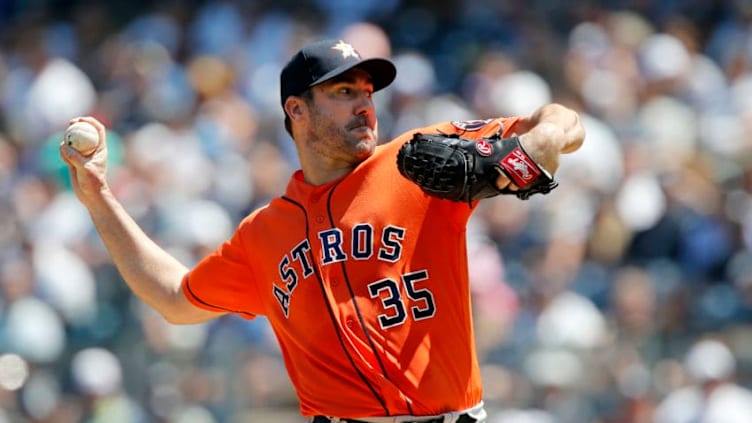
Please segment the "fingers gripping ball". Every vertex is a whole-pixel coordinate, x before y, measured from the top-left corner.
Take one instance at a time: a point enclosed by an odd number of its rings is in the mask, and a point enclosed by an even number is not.
[[[429,134],[415,133],[413,138],[402,146],[398,154],[397,161],[398,168],[401,174],[421,187],[423,191],[432,196],[455,201],[469,202],[502,194],[512,194],[524,200],[537,193],[546,194],[559,185],[550,174],[535,161],[525,150],[517,137],[502,139],[497,137],[478,140],[465,139],[457,135]],[[514,191],[508,188],[500,189],[495,184],[501,172],[520,189]]]
[[[87,122],[75,122],[67,127],[64,134],[64,139],[67,145],[71,146],[85,156],[93,154],[100,142],[98,130],[93,125]]]

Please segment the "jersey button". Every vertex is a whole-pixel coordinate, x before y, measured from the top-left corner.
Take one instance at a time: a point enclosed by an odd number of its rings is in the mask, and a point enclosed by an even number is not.
[[[353,328],[355,324],[354,319],[350,317],[349,316],[346,320],[346,324],[348,328]]]
[[[331,285],[334,286],[340,285],[339,284],[339,279],[335,278],[331,280]]]
[[[323,223],[325,219],[324,220],[324,216],[320,215],[318,216],[317,216],[315,220],[316,220],[316,222],[320,224],[321,223]]]

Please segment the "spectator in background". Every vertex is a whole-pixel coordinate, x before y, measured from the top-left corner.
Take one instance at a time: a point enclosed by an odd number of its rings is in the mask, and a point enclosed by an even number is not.
[[[734,379],[736,372],[736,359],[727,346],[716,339],[704,339],[695,343],[688,352],[684,360],[684,365],[688,378],[688,384],[678,388],[661,401],[655,412],[654,423],[748,423],[752,417],[752,391],[736,383]]]

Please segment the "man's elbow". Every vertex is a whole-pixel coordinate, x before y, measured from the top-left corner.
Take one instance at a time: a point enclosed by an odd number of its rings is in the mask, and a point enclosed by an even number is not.
[[[202,309],[192,304],[184,297],[177,297],[172,301],[156,309],[168,323],[175,325],[187,325],[203,323],[216,318],[224,314],[210,311]]]
[[[568,143],[562,151],[564,153],[570,153],[575,151],[579,149],[583,145],[585,138],[585,133],[584,128],[580,127],[572,134]]]
[[[175,325],[186,325],[201,324],[219,317],[226,313],[218,313],[195,309],[196,310],[188,313],[180,312],[182,313],[162,313],[162,315],[168,323]]]
[[[159,312],[165,320],[169,323],[173,325],[187,325],[195,323],[187,318],[184,314],[168,312]]]
[[[573,122],[566,131],[566,142],[562,149],[562,153],[570,153],[579,149],[584,142],[586,134],[584,127],[578,113],[572,110],[572,118]]]

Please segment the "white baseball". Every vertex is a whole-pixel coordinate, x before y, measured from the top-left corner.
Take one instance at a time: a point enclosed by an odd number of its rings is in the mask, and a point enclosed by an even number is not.
[[[68,126],[65,131],[64,137],[66,143],[78,151],[83,155],[89,155],[93,153],[99,144],[99,134],[96,128],[92,124],[85,122],[77,122]]]

